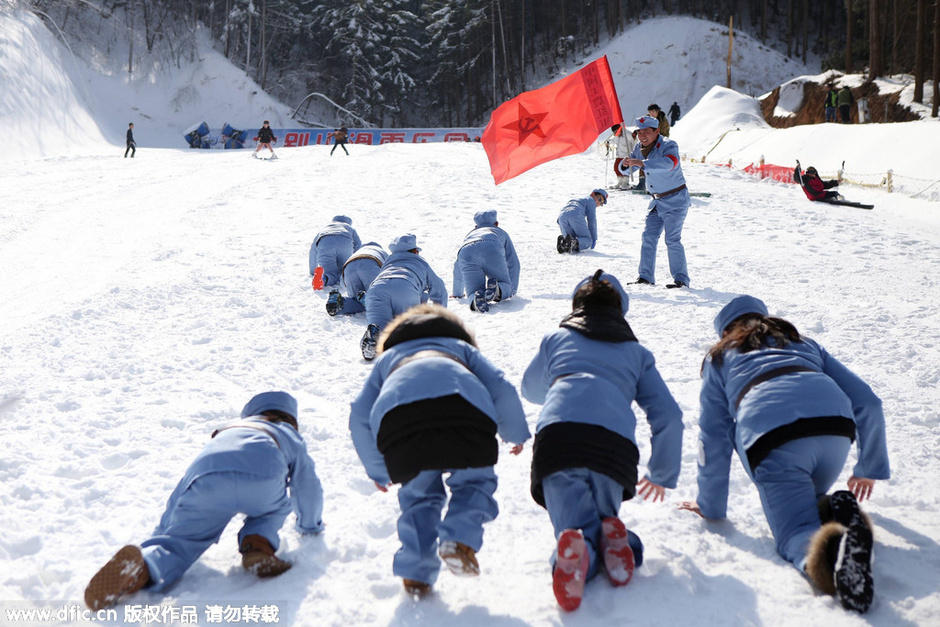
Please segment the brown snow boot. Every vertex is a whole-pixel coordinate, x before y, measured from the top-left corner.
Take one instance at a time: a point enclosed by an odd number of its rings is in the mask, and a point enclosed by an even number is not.
[[[245,569],[261,578],[273,577],[281,574],[291,568],[292,564],[275,556],[275,551],[267,539],[257,533],[245,537],[242,541],[239,549],[242,554],[242,564]]]
[[[410,596],[419,599],[429,595],[431,591],[431,585],[427,583],[420,581],[407,578],[403,578],[403,584],[405,592]]]
[[[452,573],[459,576],[478,576],[480,573],[480,568],[473,549],[463,543],[454,541],[444,541],[440,543],[439,552],[440,557],[444,562]]]
[[[92,578],[86,588],[84,594],[85,603],[91,610],[95,611],[115,605],[121,598],[141,590],[150,581],[150,574],[139,547],[132,545],[127,545],[120,549]]]
[[[834,571],[840,545],[845,529],[842,525],[836,522],[829,522],[824,525],[813,535],[808,549],[806,562],[804,570],[812,582],[825,593],[831,595],[835,595]]]

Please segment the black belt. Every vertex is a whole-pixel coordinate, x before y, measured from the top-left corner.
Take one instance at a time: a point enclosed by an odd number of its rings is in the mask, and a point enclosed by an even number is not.
[[[464,368],[470,370],[462,360],[451,354],[443,351],[431,349],[427,349],[416,352],[401,359],[388,373],[390,375],[400,368],[416,360],[428,358],[445,358],[454,361]]]
[[[799,372],[815,372],[815,370],[807,367],[794,365],[774,369],[766,372],[756,377],[747,383],[741,391],[738,396],[735,403],[735,409],[737,409],[746,394],[754,387],[759,384],[774,378],[788,374]]]
[[[681,191],[687,187],[685,183],[683,185],[659,194],[655,193],[651,193],[654,199],[661,199],[672,195]]]

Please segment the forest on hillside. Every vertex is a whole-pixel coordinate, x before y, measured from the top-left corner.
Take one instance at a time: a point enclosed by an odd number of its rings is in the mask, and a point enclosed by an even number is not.
[[[574,62],[581,62],[594,47],[646,18],[683,14],[713,21],[750,35],[792,57],[822,59],[820,70],[865,71],[872,77],[902,73],[915,75],[915,101],[922,102],[924,82],[940,75],[940,0],[851,0],[812,2],[805,0],[407,0],[17,0],[48,22],[65,38],[101,41],[102,30],[109,32],[108,48],[123,38],[127,56],[123,69],[132,77],[155,58],[178,65],[197,56],[197,32],[206,31],[214,46],[271,94],[291,106],[316,100],[335,103],[336,119],[323,122],[393,126],[480,125],[495,106]],[[933,115],[937,117],[937,83],[934,79]],[[298,105],[297,118],[303,122],[305,108]],[[111,28],[91,27],[95,21],[107,23]]]

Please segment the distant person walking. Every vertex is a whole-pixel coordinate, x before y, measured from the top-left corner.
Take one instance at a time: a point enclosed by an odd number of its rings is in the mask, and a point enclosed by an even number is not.
[[[126,148],[124,157],[127,159],[128,155],[129,150],[131,158],[135,157],[136,149],[136,143],[133,134],[134,124],[129,122],[128,128],[126,132]]]
[[[671,106],[669,110],[669,114],[670,122],[671,126],[675,126],[680,117],[680,108],[676,101],[674,101]]]
[[[851,123],[851,108],[855,101],[853,94],[848,86],[844,86],[838,91],[837,100],[841,121],[841,123]]]
[[[262,147],[266,147],[271,152],[272,156],[276,156],[271,145],[272,142],[276,142],[277,138],[274,136],[273,131],[270,127],[268,120],[265,120],[262,127],[258,131],[257,135],[254,139],[258,142],[255,152],[255,157]]]
[[[830,86],[824,101],[825,115],[825,122],[836,122],[836,110],[838,106],[838,94],[834,87]]]
[[[652,104],[648,105],[648,114],[658,120],[660,126],[658,126],[660,135],[664,137],[669,137],[670,131],[670,125],[666,115],[661,109],[658,104]]]
[[[341,147],[348,157],[349,154],[345,146],[348,138],[348,130],[344,125],[334,131],[334,145],[330,153],[330,157],[337,147]]]

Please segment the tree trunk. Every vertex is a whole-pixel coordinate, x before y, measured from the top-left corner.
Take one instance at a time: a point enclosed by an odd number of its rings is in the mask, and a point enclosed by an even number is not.
[[[260,86],[262,90],[265,89],[265,84],[267,65],[266,20],[266,16],[267,0],[262,0],[261,13],[260,36],[260,51],[259,68]]]
[[[787,56],[792,57],[793,30],[794,16],[794,0],[788,0],[787,7],[787,36],[786,40],[787,50]]]
[[[133,46],[134,40],[133,17],[133,10],[132,6],[126,5],[125,8],[125,13],[128,31],[128,66],[127,64],[128,78],[132,79],[133,61]]]
[[[882,48],[881,21],[881,4],[880,0],[869,0],[869,77],[871,81],[884,74]]]
[[[932,109],[931,116],[935,118],[938,117],[938,106],[940,106],[940,0],[935,0],[934,20],[933,31],[933,80],[932,103]]]
[[[809,0],[803,0],[801,9],[801,24],[803,33],[802,44],[802,62],[806,65],[807,57],[807,53],[809,34],[809,21],[808,17],[809,7]]]
[[[925,59],[924,42],[925,35],[924,31],[926,23],[926,0],[917,0],[916,22],[915,35],[915,58],[914,71],[915,85],[913,97],[913,101],[919,103],[923,103],[924,63]]]
[[[768,0],[762,0],[761,4],[760,27],[760,38],[762,43],[766,43],[767,35],[767,22]]]
[[[853,24],[854,18],[852,4],[852,0],[845,0],[846,14],[846,33],[845,66],[845,73],[848,74],[852,73],[853,68],[852,61],[852,48]]]

